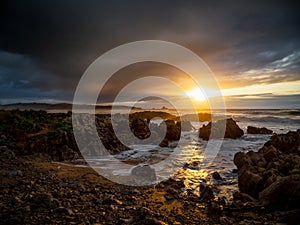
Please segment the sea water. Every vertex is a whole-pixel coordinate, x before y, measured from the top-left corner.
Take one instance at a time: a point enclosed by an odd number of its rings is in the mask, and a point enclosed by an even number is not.
[[[198,137],[199,127],[209,122],[192,122],[192,125],[196,128],[192,131],[188,131],[182,132],[180,142],[176,143],[172,143],[180,149],[179,157],[173,162],[157,169],[156,174],[160,179],[166,179],[171,175],[178,179],[184,180],[187,188],[193,190],[196,194],[200,184],[204,180],[215,185],[215,194],[229,198],[233,192],[238,189],[237,174],[232,171],[236,168],[233,162],[234,154],[240,151],[257,151],[270,139],[271,135],[259,134],[247,134],[247,126],[264,127],[273,130],[274,133],[283,133],[300,129],[300,110],[227,110],[227,117],[233,118],[245,133],[241,138],[235,139],[230,139],[224,138],[217,155],[209,155],[209,149],[206,148],[207,142]],[[132,145],[130,150],[123,152],[113,156],[107,156],[104,158],[87,161],[94,167],[109,171],[118,176],[129,176],[130,170],[114,166],[118,160],[127,161],[145,164],[145,162],[151,165],[163,160],[173,152],[172,148],[164,148],[153,145]],[[212,178],[211,174],[216,171],[223,177],[223,181],[217,181]],[[159,123],[163,120],[159,119],[151,122]],[[178,171],[174,174],[170,174],[170,171]],[[212,143],[219,140],[210,140]]]

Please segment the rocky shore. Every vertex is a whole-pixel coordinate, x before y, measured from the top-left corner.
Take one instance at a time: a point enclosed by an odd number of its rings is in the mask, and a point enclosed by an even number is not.
[[[291,131],[286,134],[273,135],[269,141],[257,152],[250,151],[246,153],[242,152],[237,153],[234,158],[234,162],[238,169],[238,177],[240,193],[238,193],[234,196],[235,204],[241,204],[241,203],[253,206],[261,207],[268,212],[280,212],[283,221],[289,224],[298,224],[300,221],[300,130],[295,131]]]
[[[207,181],[211,179],[220,184],[225,183],[222,177],[218,172],[214,172],[210,177],[201,180],[196,193],[189,190],[183,181],[174,177],[156,185],[147,187],[131,187],[114,183],[102,177],[89,167],[79,167],[78,162],[74,165],[74,160],[81,157],[72,134],[70,113],[51,114],[41,111],[0,111],[0,118],[2,122],[0,129],[0,224],[181,224],[299,224],[300,206],[300,130],[283,134],[274,134],[264,147],[257,151],[239,152],[234,157],[234,162],[237,168],[239,191],[234,193],[232,201],[215,195],[215,189],[214,184]],[[110,117],[106,115],[96,115],[96,122],[99,135],[104,144],[113,154],[129,148],[121,144],[113,133]],[[141,118],[136,113],[130,120],[130,125],[134,134],[143,139],[152,133],[160,130],[162,125],[149,125],[149,121],[156,115],[150,112]],[[180,138],[180,131],[194,129],[188,121],[180,121],[164,113],[167,132],[162,145],[168,146],[170,142]],[[240,138],[244,133],[233,119],[227,119],[225,138]],[[209,135],[211,123],[200,128],[200,137]]]

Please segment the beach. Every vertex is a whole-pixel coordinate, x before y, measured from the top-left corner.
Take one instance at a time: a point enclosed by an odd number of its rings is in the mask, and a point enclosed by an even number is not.
[[[248,200],[242,199],[239,195],[241,171],[237,169],[234,161],[236,153],[258,152],[275,134],[247,134],[247,127],[251,125],[270,128],[279,135],[285,133],[289,130],[296,130],[299,125],[299,116],[296,111],[282,111],[276,110],[262,111],[241,111],[230,111],[228,117],[235,119],[245,133],[237,139],[225,138],[216,158],[209,158],[210,154],[203,157],[208,141],[199,138],[199,128],[209,123],[190,121],[191,130],[182,131],[180,137],[181,141],[169,139],[174,136],[169,135],[168,146],[156,146],[148,144],[129,146],[125,148],[121,143],[116,144],[115,138],[110,135],[113,139],[101,139],[105,143],[115,143],[114,145],[105,144],[113,154],[99,158],[94,157],[83,159],[71,136],[70,113],[48,113],[41,111],[2,111],[2,116],[6,117],[7,124],[11,125],[9,118],[27,118],[28,122],[26,128],[28,133],[16,134],[16,130],[24,125],[15,121],[14,132],[10,133],[9,128],[2,124],[1,171],[1,221],[5,224],[21,223],[26,224],[34,223],[57,224],[65,223],[74,224],[84,223],[89,224],[247,224],[272,224],[296,213],[290,209],[281,215],[275,213],[250,196]],[[123,185],[122,180],[126,181],[133,167],[147,164],[154,165],[173,153],[175,144],[181,150],[176,161],[156,173],[156,178],[151,185]],[[97,169],[117,176],[121,184],[115,183],[96,173]],[[117,160],[131,164],[131,170],[114,166]],[[101,124],[100,139],[103,130],[107,136],[108,128]],[[157,128],[163,119],[156,119],[152,121]],[[106,115],[99,115],[99,124],[106,120]],[[177,173],[171,174],[167,173],[170,166]],[[141,115],[157,115],[150,112]],[[143,134],[148,131],[143,130],[138,134]],[[169,114],[162,114],[170,118]],[[5,135],[3,127],[7,129]]]

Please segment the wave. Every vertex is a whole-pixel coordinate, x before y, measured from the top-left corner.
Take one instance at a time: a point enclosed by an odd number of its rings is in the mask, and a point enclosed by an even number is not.
[[[274,110],[268,109],[264,109],[260,110],[228,110],[229,113],[238,114],[258,115],[276,115],[281,116],[279,115],[288,116],[300,116],[300,109],[272,109]]]
[[[277,123],[294,124],[299,124],[300,126],[300,119],[296,118],[277,117],[275,116],[265,116],[253,117],[249,117],[245,115],[246,116],[233,116],[235,120],[239,121],[252,122],[264,122]]]
[[[281,110],[277,113],[281,114],[288,115],[293,115],[300,116],[300,110],[294,109],[292,110]]]

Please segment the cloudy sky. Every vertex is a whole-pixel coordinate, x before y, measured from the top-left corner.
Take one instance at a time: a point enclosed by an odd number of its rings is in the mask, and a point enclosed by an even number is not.
[[[83,73],[92,62],[103,53],[124,43],[141,40],[163,40],[177,43],[190,49],[200,56],[215,74],[229,107],[237,108],[241,107],[300,108],[300,19],[299,8],[295,1],[155,1],[75,1],[32,1],[11,1],[1,2],[0,11],[0,103],[29,102],[71,102],[78,83]],[[110,102],[120,88],[120,79],[127,82],[124,77],[134,73],[131,67],[119,74],[119,78],[112,79],[111,82],[103,92],[103,100]],[[162,70],[161,66],[140,65],[136,68],[139,73],[152,74],[151,70],[158,71]],[[140,87],[140,92],[146,87]],[[178,73],[173,74],[178,77]]]

